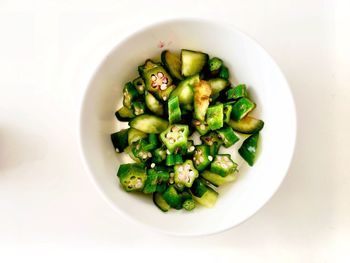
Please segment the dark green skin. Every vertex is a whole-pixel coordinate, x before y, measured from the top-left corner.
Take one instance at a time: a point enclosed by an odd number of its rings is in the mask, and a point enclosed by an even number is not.
[[[131,120],[131,119],[135,117],[135,114],[134,114],[132,109],[129,109],[124,106],[115,112],[115,114],[116,118],[120,121],[123,122],[127,122]]]
[[[168,100],[168,119],[170,124],[179,122],[180,120],[181,122],[181,111],[179,102],[178,97],[175,97]]]
[[[118,132],[111,134],[111,137],[112,143],[117,152],[123,152],[124,150],[128,145],[128,130],[130,129],[123,129]]]
[[[253,166],[256,160],[257,151],[259,139],[259,133],[255,133],[255,134],[250,135],[243,143],[239,150],[238,151],[242,158],[251,166]]]
[[[166,150],[162,148],[158,148],[154,150],[152,154],[152,162],[156,163],[156,164],[160,163],[165,160],[167,155],[166,154]]]
[[[225,79],[227,79],[228,81],[230,74],[228,68],[226,66],[222,66],[220,71],[219,73],[219,77]]]
[[[195,168],[199,171],[203,171],[209,165],[211,161],[208,158],[210,154],[210,148],[208,145],[202,144],[203,145],[198,145],[194,148],[196,148],[193,159],[193,164],[194,162]]]
[[[174,166],[175,164],[175,156],[174,154],[170,154],[166,156],[166,166]]]
[[[232,106],[233,105],[228,104],[224,104],[224,123],[229,123],[231,118]]]
[[[236,100],[243,97],[248,97],[247,89],[245,84],[240,84],[233,88],[230,88],[226,93],[227,99],[230,100]]]
[[[245,98],[240,98],[237,102],[233,104],[232,108],[231,117],[233,120],[238,121],[245,117],[245,116],[255,108],[255,103],[250,100],[249,99],[244,97]]]
[[[239,141],[239,137],[236,135],[231,127],[226,127],[217,131],[217,132],[219,136],[222,140],[225,147],[227,148],[233,145],[237,142]]]
[[[123,105],[128,108],[131,109],[132,107],[132,102],[138,97],[138,93],[136,89],[132,83],[130,82],[129,82],[125,84],[123,91]]]
[[[220,104],[214,106],[210,106],[207,111],[207,118],[206,118],[208,125],[211,130],[215,130],[219,129],[223,127],[223,104],[220,103]]]
[[[173,185],[169,185],[169,186],[165,192],[162,195],[165,201],[173,208],[177,209],[181,209],[182,207],[182,199],[180,195],[178,193],[176,189]]]
[[[207,192],[209,188],[205,182],[201,178],[197,178],[193,183],[192,188],[191,186],[191,191],[193,195],[197,197],[201,197]]]
[[[166,169],[161,167],[162,166],[158,166],[157,168],[147,170],[147,178],[145,182],[145,186],[144,187],[143,192],[147,194],[156,192],[159,184],[160,185],[161,185],[169,180],[169,173]]]
[[[209,59],[208,64],[209,71],[214,75],[216,75],[219,71],[223,64],[223,61],[219,58],[216,57]]]

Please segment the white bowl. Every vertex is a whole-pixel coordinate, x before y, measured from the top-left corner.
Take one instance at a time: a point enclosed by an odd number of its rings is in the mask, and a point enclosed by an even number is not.
[[[159,23],[137,31],[121,42],[106,54],[105,59],[99,64],[87,87],[81,108],[80,131],[81,150],[86,167],[97,187],[114,209],[136,221],[163,232],[178,235],[190,236],[210,234],[226,230],[239,224],[257,212],[275,193],[285,176],[292,158],[296,136],[296,115],[293,99],[286,80],[279,68],[265,50],[249,37],[228,25],[213,21],[194,19],[182,19]],[[151,198],[144,198],[140,195],[127,193],[120,188],[116,174],[119,164],[128,160],[114,151],[110,139],[110,134],[123,127],[115,119],[114,112],[122,103],[122,85],[137,76],[137,66],[148,58],[157,56],[161,53],[160,42],[165,45],[163,49],[179,50],[183,48],[197,50],[222,58],[230,69],[233,82],[247,84],[258,106],[255,115],[265,120],[265,126],[261,133],[261,153],[254,167],[247,169],[242,165],[239,178],[235,183],[219,188],[219,199],[214,209],[198,208],[191,212],[180,211],[162,212],[153,204]]]

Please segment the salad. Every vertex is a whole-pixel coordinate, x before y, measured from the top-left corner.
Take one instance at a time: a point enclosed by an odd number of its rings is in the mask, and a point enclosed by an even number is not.
[[[245,84],[233,85],[229,79],[229,70],[225,65],[222,59],[215,57],[209,58],[208,54],[202,52],[182,49],[180,55],[168,50],[162,51],[160,63],[149,59],[142,65],[138,67],[139,77],[130,82],[126,83],[123,89],[123,106],[114,113],[120,122],[128,122],[129,128],[121,130],[112,134],[111,139],[115,150],[120,154],[128,154],[134,162],[121,164],[118,169],[117,176],[123,189],[127,192],[141,192],[152,197],[156,206],[165,212],[172,208],[177,209],[193,210],[197,204],[207,207],[213,207],[218,199],[217,187],[235,181],[238,173],[238,164],[232,159],[231,154],[223,154],[220,148],[228,148],[239,141],[244,140],[238,151],[241,157],[247,162],[249,166],[253,166],[256,160],[259,137],[259,131],[265,126],[263,121],[250,115],[256,107],[255,102],[250,98]],[[239,134],[245,134],[244,139],[240,139]],[[196,139],[201,143],[195,143]]]

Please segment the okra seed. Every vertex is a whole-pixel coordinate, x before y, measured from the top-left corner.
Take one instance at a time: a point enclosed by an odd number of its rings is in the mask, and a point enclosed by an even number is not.
[[[185,167],[186,170],[189,170],[191,168],[189,164],[186,164]]]
[[[178,169],[179,172],[183,172],[183,166],[180,166]]]
[[[205,125],[203,124],[201,124],[200,127],[201,130],[204,130],[205,129]]]
[[[147,155],[148,157],[152,157],[152,153],[149,152]]]
[[[174,139],[170,139],[169,142],[170,144],[174,144],[175,142],[175,140]]]
[[[202,155],[199,159],[200,162],[203,162],[204,161],[204,157]]]
[[[227,169],[228,168],[227,164],[223,163],[225,164],[222,164],[222,168]]]
[[[229,159],[226,155],[224,158],[224,161],[229,162]]]
[[[167,84],[161,84],[160,89],[163,90],[167,89]]]
[[[163,73],[162,72],[158,72],[157,75],[160,79],[161,78],[163,77]]]
[[[195,147],[193,146],[192,145],[189,149],[191,152],[194,151]]]
[[[168,138],[172,136],[170,135],[172,134],[168,133],[166,134],[166,138]]]
[[[155,163],[151,163],[151,168],[154,168],[155,167]]]
[[[163,100],[166,101],[167,99],[167,97],[165,96],[163,96]]]
[[[194,176],[194,171],[190,171],[189,174],[190,176]]]
[[[166,152],[169,156],[170,154],[170,152],[167,148]]]
[[[209,161],[212,161],[213,159],[213,157],[212,156],[208,156]]]
[[[152,81],[155,81],[157,78],[153,73],[151,77]]]
[[[115,149],[117,153],[119,153],[119,149],[117,148]]]

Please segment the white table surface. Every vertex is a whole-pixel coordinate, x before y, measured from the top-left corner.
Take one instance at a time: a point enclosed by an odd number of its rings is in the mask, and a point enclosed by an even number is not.
[[[350,6],[348,1],[285,0],[263,1],[182,1],[134,1],[130,0],[92,1],[57,1],[34,0],[30,1],[0,1],[0,233],[0,262],[112,261],[119,262],[123,259],[133,262],[146,261],[181,262],[185,259],[200,262],[350,262],[350,186],[349,169],[350,89],[349,14]],[[286,179],[277,193],[264,208],[253,217],[238,227],[221,234],[198,238],[178,238],[152,232],[121,217],[106,204],[88,178],[80,159],[77,141],[77,117],[82,90],[78,83],[86,60],[100,42],[104,33],[112,26],[119,28],[121,38],[131,29],[163,19],[180,16],[194,16],[216,18],[231,23],[260,42],[280,65],[288,80],[295,98],[298,115],[298,136],[295,155]]]

